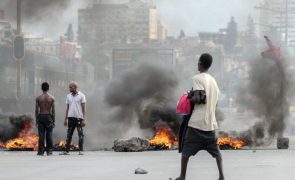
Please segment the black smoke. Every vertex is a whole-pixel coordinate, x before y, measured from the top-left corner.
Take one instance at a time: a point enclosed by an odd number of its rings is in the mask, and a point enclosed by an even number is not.
[[[237,95],[239,103],[254,114],[255,118],[259,119],[250,129],[240,134],[241,138],[246,140],[254,146],[265,145],[271,143],[274,138],[278,137],[282,137],[285,129],[286,129],[286,119],[289,114],[287,96],[288,98],[289,82],[285,67],[282,62],[278,63],[271,59],[256,59],[250,63],[249,79],[248,83],[239,90]]]
[[[59,16],[57,15],[61,15],[64,10],[70,5],[71,0],[21,0],[21,6],[22,16],[27,20],[39,20],[47,18],[54,18]],[[5,11],[6,17],[16,17],[16,5],[17,0],[3,0],[0,4],[0,5]]]
[[[13,115],[9,116],[1,114],[0,115],[0,141],[5,142],[11,139],[17,138],[19,134],[26,128],[28,128],[29,131],[33,124],[33,118],[29,115]]]
[[[175,105],[174,92],[178,84],[175,75],[170,71],[165,70],[161,68],[146,64],[142,64],[126,73],[118,79],[110,83],[106,90],[105,97],[105,101],[112,110],[113,108],[112,121],[118,123],[118,126],[128,129],[134,120],[137,121],[141,129],[152,129],[155,123],[160,120],[164,121],[176,132],[178,128],[177,117],[175,111]]]

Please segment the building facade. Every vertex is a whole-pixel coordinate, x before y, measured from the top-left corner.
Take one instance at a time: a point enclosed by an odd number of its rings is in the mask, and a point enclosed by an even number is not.
[[[282,48],[283,47],[294,47],[295,45],[295,0],[264,0],[264,2],[258,7],[260,10],[260,23],[259,21],[260,29],[260,34],[261,36],[266,35],[270,36],[274,39],[281,43]]]
[[[157,10],[155,6],[150,3],[143,2],[139,0],[131,0],[127,3],[119,4],[95,3],[90,7],[83,9],[79,9],[78,14],[78,25],[80,30],[87,34],[89,39],[96,40],[102,43],[110,43],[133,42],[149,40],[154,40],[158,38],[158,21]]]

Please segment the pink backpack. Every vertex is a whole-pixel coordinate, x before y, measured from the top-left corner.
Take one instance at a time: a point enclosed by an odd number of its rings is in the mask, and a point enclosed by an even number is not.
[[[191,106],[190,99],[188,97],[188,92],[185,92],[180,98],[177,104],[176,113],[182,115],[189,115],[191,112]]]

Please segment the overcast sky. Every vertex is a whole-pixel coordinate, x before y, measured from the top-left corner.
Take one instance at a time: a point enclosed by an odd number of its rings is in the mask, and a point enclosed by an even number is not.
[[[169,25],[170,35],[177,36],[179,33],[180,29],[183,29],[187,35],[197,35],[198,32],[203,31],[218,31],[219,28],[225,28],[230,19],[231,15],[235,17],[240,29],[241,30],[245,29],[248,16],[252,15],[257,23],[258,19],[258,11],[254,9],[254,6],[259,4],[260,0],[154,0],[154,3],[157,5],[159,17]],[[71,2],[69,7],[63,11],[59,10],[53,10],[51,14],[44,15],[44,19],[33,22],[26,22],[26,19],[23,19],[24,31],[33,33],[39,36],[48,36],[56,38],[65,33],[68,23],[73,23],[76,32],[77,28],[77,12],[78,8],[85,7],[90,0],[70,0]],[[103,0],[110,2],[112,1],[123,2],[127,0]],[[12,0],[0,0],[3,2]],[[57,13],[57,17],[53,15]],[[0,7],[1,9],[1,2]]]
[[[169,24],[172,34],[178,34],[182,27],[186,33],[186,34],[193,35],[200,31],[218,31],[219,28],[224,28],[229,21],[231,16],[235,17],[239,24],[239,29],[244,29],[247,23],[247,19],[249,15],[257,17],[258,12],[254,8],[254,6],[259,4],[260,0],[157,0],[159,14],[161,18]]]

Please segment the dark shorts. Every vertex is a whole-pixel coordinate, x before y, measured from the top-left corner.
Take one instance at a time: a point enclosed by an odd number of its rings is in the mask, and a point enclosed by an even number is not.
[[[193,156],[198,153],[198,151],[202,150],[206,150],[209,153],[215,158],[216,158],[222,155],[220,153],[219,147],[216,142],[216,140],[215,131],[203,131],[190,127],[188,127],[184,141],[184,143],[182,153],[183,156],[188,157]]]

